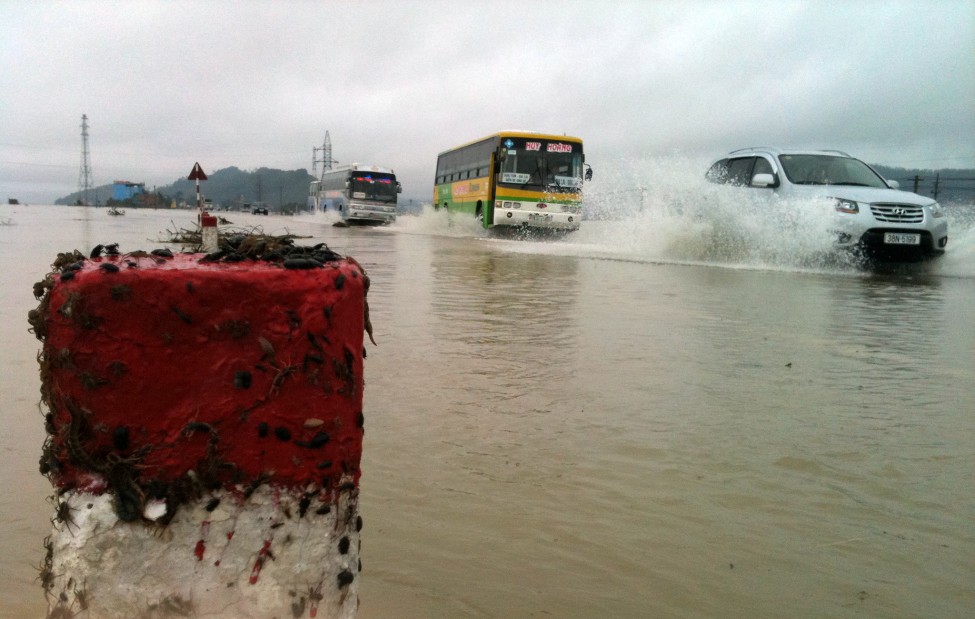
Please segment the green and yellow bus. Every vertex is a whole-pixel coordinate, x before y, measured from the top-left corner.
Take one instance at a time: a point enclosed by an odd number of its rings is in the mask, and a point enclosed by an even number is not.
[[[582,206],[581,202],[583,179],[591,177],[584,160],[583,144],[581,138],[519,131],[505,131],[441,152],[438,156],[433,201],[435,208],[455,212],[469,213],[480,220],[485,228],[497,226],[515,226],[564,230],[574,230],[580,227]]]

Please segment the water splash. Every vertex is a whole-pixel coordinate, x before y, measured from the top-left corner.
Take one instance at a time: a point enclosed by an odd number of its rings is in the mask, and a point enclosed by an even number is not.
[[[864,272],[863,265],[855,256],[835,250],[835,213],[831,201],[822,199],[782,200],[766,191],[714,185],[703,178],[710,161],[676,155],[623,159],[601,164],[593,180],[584,186],[584,220],[580,230],[564,235],[542,235],[512,240],[512,236],[485,230],[471,217],[424,205],[419,215],[400,215],[390,229],[398,233],[490,239],[506,251],[654,263],[693,264],[740,268],[859,274]],[[946,255],[936,260],[901,266],[913,273],[926,273],[962,277],[975,277],[975,207],[948,207],[950,244]]]
[[[963,278],[975,278],[975,204],[970,205],[952,205],[946,207],[949,229],[949,240],[948,249],[943,257],[937,261],[936,269],[940,275]]]
[[[417,215],[399,215],[394,223],[389,228],[399,233],[440,236],[459,237],[482,237],[487,236],[487,232],[472,216],[460,213],[450,213],[445,209],[435,209],[429,204],[423,204],[421,212]]]
[[[864,265],[853,255],[835,250],[835,214],[831,201],[824,199],[783,200],[766,191],[714,185],[703,178],[709,162],[677,156],[621,160],[611,166],[603,165],[597,178],[587,185],[584,202],[587,219],[579,231],[567,237],[555,253],[649,262],[716,265],[739,268],[861,273]],[[932,272],[969,277],[973,274],[975,243],[975,206],[962,215],[964,207],[949,212],[951,248],[943,258],[905,267],[915,272]],[[551,247],[521,248],[514,251],[554,251]]]

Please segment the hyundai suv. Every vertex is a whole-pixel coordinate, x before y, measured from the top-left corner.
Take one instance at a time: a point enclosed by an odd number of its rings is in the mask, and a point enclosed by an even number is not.
[[[857,252],[868,258],[898,261],[915,261],[943,254],[948,241],[947,219],[943,208],[934,200],[912,193],[899,190],[897,182],[885,180],[869,165],[843,152],[794,150],[761,147],[737,150],[714,162],[705,177],[714,183],[746,187],[782,198],[796,199],[825,198],[832,200],[836,215],[837,245]]]

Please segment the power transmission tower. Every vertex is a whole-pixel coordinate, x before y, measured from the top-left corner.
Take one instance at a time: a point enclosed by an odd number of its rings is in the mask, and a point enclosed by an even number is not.
[[[92,204],[91,197],[93,195],[97,204],[97,193],[94,193],[93,182],[93,177],[90,161],[88,125],[87,114],[82,114],[82,157],[79,175],[79,190],[82,194],[82,201],[83,205],[88,206]]]
[[[317,163],[321,162],[323,165],[323,173],[332,169],[332,163],[338,163],[338,161],[332,159],[332,150],[329,132],[327,130],[326,132],[322,147],[313,147],[313,171],[312,175],[317,177]],[[322,158],[317,160],[317,154],[320,150],[322,153]]]
[[[332,169],[332,164],[337,162],[332,159],[332,149],[329,132],[326,131],[323,143],[322,152],[323,150],[323,171]]]

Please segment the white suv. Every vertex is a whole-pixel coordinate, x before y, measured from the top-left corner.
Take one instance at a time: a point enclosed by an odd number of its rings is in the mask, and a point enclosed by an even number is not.
[[[758,147],[734,151],[712,164],[705,177],[711,182],[752,188],[784,198],[800,199],[828,198],[833,200],[837,218],[837,245],[862,253],[863,257],[885,260],[918,260],[943,254],[948,241],[947,221],[944,210],[936,201],[913,193],[898,190],[898,182],[885,180],[869,165],[845,153],[837,151],[809,151]]]

